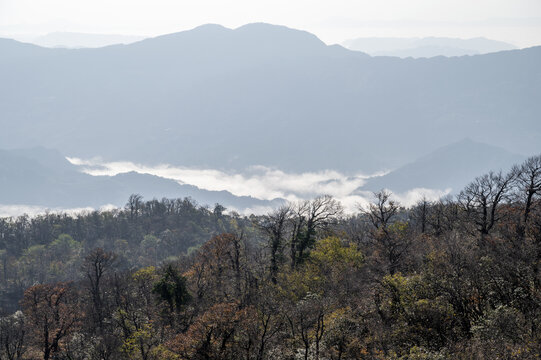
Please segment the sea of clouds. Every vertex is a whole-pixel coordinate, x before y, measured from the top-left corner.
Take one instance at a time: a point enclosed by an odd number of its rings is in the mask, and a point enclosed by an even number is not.
[[[313,172],[289,173],[278,169],[261,166],[253,166],[241,172],[235,172],[213,169],[174,166],[167,164],[160,164],[152,166],[125,161],[106,162],[99,158],[87,159],[68,157],[68,161],[79,167],[82,172],[95,176],[112,176],[122,173],[131,172],[144,173],[174,180],[182,184],[194,185],[202,189],[218,191],[226,190],[237,196],[250,196],[263,200],[284,199],[293,202],[312,199],[320,195],[330,195],[340,201],[347,213],[354,213],[367,206],[374,198],[374,192],[363,190],[363,186],[369,178],[382,175],[386,173],[348,175],[332,170],[325,170]],[[0,204],[0,217],[13,217],[25,214],[33,216],[49,212],[61,212],[71,214],[75,214],[97,210],[92,208],[49,208],[41,206],[10,204]],[[436,189],[415,188],[403,193],[393,193],[393,199],[406,207],[412,206],[423,198],[433,201],[448,195],[452,189]],[[263,214],[273,209],[263,206],[262,207],[242,209],[229,209],[244,214]],[[99,210],[109,210],[115,207],[105,203]]]
[[[253,166],[242,172],[230,172],[221,170],[175,166],[167,164],[160,164],[152,166],[125,161],[105,162],[98,158],[90,159],[67,158],[69,162],[80,167],[82,171],[93,176],[112,176],[122,173],[130,172],[145,173],[175,180],[182,184],[194,185],[202,189],[219,191],[226,190],[237,196],[251,196],[259,199],[268,200],[279,198],[293,202],[313,198],[319,195],[329,194],[341,202],[347,212],[355,212],[373,200],[373,192],[361,189],[367,179],[376,176],[381,176],[386,173],[348,175],[332,170],[325,170],[314,172],[288,173],[281,170],[262,166]],[[450,190],[415,188],[403,193],[393,193],[394,199],[406,207],[414,205],[423,197],[429,200],[436,200],[449,194]],[[268,208],[244,209],[243,213],[265,213]]]

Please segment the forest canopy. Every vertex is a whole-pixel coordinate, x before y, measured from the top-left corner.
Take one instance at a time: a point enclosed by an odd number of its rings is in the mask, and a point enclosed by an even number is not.
[[[263,216],[241,216],[217,204],[213,209],[199,206],[189,199],[145,200],[133,194],[123,209],[69,215],[56,213],[0,219],[0,359],[382,359],[539,359],[541,352],[541,156],[535,156],[507,172],[491,172],[476,178],[455,197],[432,202],[424,199],[411,208],[403,208],[385,189],[374,194],[373,203],[354,214],[345,214],[340,203],[329,196],[287,204]]]

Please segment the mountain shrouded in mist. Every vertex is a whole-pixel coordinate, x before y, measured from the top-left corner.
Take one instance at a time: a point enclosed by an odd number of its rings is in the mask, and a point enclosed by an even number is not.
[[[456,194],[474,178],[488,172],[509,171],[512,166],[523,161],[524,157],[507,151],[498,147],[475,142],[469,139],[464,139],[458,142],[440,148],[381,177],[373,177],[363,186],[363,190],[379,191],[384,188],[399,192],[407,191],[415,188],[438,189],[447,189]]]
[[[145,40],[133,44],[94,49],[48,49],[8,40],[1,40],[0,76],[3,80],[0,100],[1,142],[4,148],[47,146],[70,156],[87,157],[100,155],[104,158],[228,168],[239,168],[259,164],[297,171],[328,168],[350,171],[368,171],[396,167],[433,149],[468,136],[477,141],[499,145],[513,152],[529,154],[537,151],[541,133],[541,124],[538,120],[541,104],[531,94],[540,92],[540,73],[541,47],[462,58],[404,59],[371,57],[336,46],[327,46],[310,33],[264,24],[252,24],[233,30],[216,25],[202,26],[193,30]]]
[[[159,177],[154,175],[131,172],[119,174],[115,176],[92,176],[80,172],[78,168],[70,163],[56,151],[42,148],[35,148],[8,151],[0,149],[0,168],[2,172],[0,179],[0,204],[25,204],[53,208],[60,208],[99,207],[108,204],[120,207],[124,205],[131,194],[139,194],[147,199],[168,197],[169,198],[181,198],[188,197],[200,204],[213,206],[216,202],[232,209],[244,210],[250,208],[278,206],[282,201],[278,200],[270,201],[261,200],[246,196],[236,196],[226,191],[211,191],[200,189],[192,185],[180,184],[176,181]]]
[[[386,187],[399,192],[421,187],[457,189],[490,165],[500,167],[519,158],[472,144],[479,142],[498,147],[507,154],[531,155],[539,152],[541,103],[532,94],[541,93],[541,47],[467,57],[418,59],[373,57],[335,45],[329,47],[311,33],[262,23],[247,25],[233,30],[217,25],[205,25],[189,31],[156,37],[131,44],[92,49],[51,49],[0,38],[0,126],[0,143],[4,149],[32,148],[38,146],[56,149],[63,155],[85,159],[100,157],[104,162],[121,160],[151,165],[163,164],[204,169],[219,169],[237,174],[256,164],[297,174],[328,169],[354,175],[396,169],[387,175],[370,179],[362,191]],[[11,162],[5,155],[4,180],[20,191],[6,191],[0,203],[45,204],[49,206],[119,203],[132,191],[151,196],[190,196],[208,203],[220,202],[235,208],[249,208],[271,204],[257,199],[243,199],[225,193],[212,200],[216,194],[188,188],[171,180],[134,173],[107,178],[77,173],[72,166],[61,176],[51,163]],[[457,142],[453,147],[462,160],[445,171],[447,158],[435,149]],[[434,151],[435,159],[422,157]],[[469,137],[473,142],[458,142]]]

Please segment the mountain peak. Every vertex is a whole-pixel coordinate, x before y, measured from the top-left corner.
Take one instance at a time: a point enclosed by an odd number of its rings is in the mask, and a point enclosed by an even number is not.
[[[295,34],[303,34],[312,38],[318,38],[313,34],[303,30],[295,29],[282,25],[273,24],[261,22],[256,22],[252,23],[245,24],[233,30],[239,32],[246,32],[269,33],[277,33],[290,34],[288,35]]]
[[[286,57],[292,56],[299,57],[332,54],[337,53],[336,49],[329,47],[314,35],[308,32],[289,28],[285,26],[262,23],[250,23],[234,29],[227,28],[221,25],[213,24],[202,25],[190,30],[160,36],[144,40],[128,46],[133,49],[145,50],[145,55],[160,52],[176,53],[183,57],[190,55],[205,57],[209,56],[209,52],[215,54],[210,56],[214,60],[217,56],[250,57],[255,57],[267,59],[273,56]]]
[[[204,24],[196,27],[190,30],[184,31],[180,33],[193,32],[207,33],[218,32],[227,32],[232,30],[224,26],[219,24],[209,23],[208,24]]]

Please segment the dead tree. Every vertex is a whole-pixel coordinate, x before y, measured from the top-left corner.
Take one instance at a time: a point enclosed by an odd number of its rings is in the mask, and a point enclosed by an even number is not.
[[[465,187],[458,196],[458,202],[465,214],[467,221],[473,223],[475,230],[480,234],[483,241],[493,228],[503,217],[503,213],[499,211],[500,204],[509,199],[509,191],[515,178],[514,172],[504,175],[501,172],[497,173],[491,172],[477,178]]]

